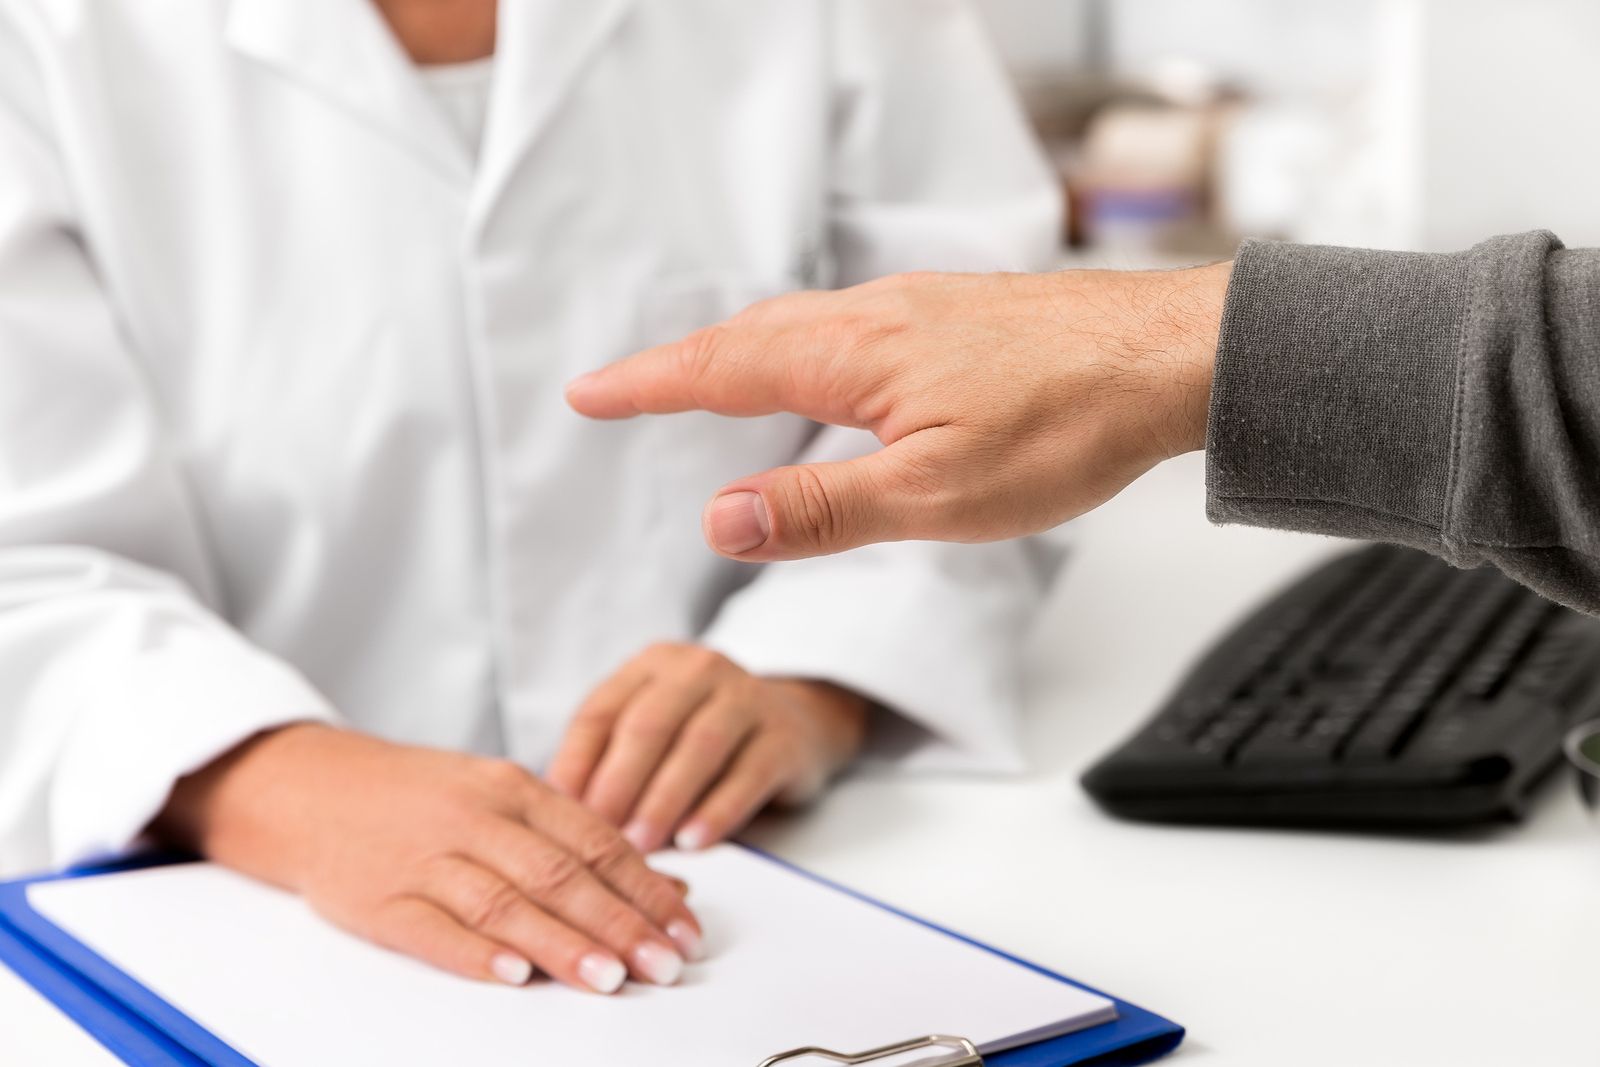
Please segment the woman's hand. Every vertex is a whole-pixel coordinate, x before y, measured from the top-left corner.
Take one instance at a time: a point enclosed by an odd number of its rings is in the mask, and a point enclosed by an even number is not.
[[[360,936],[466,977],[523,985],[537,968],[575,987],[605,993],[617,991],[629,973],[641,980],[670,985],[700,946],[700,928],[684,902],[681,884],[651,870],[610,825],[510,762],[394,744],[321,725],[288,726],[252,739],[177,785],[153,832],[248,874],[300,892],[322,915]]]
[[[1203,446],[1220,321],[1231,264],[1170,271],[1073,271],[1036,275],[915,274],[892,277],[836,292],[799,292],[758,303],[726,321],[572,381],[567,399],[578,412],[601,419],[698,409],[743,417],[787,410],[822,422],[870,429],[886,447],[850,461],[778,468],[730,483],[707,505],[703,519],[707,540],[718,553],[749,562],[817,556],[889,539],[986,541],[1038,532],[1098,506],[1162,459]]]
[[[595,689],[575,718],[548,775],[551,784],[623,829],[624,836],[643,852],[657,849],[670,840],[683,849],[702,849],[736,832],[770,801],[796,805],[810,799],[856,754],[864,736],[868,704],[863,698],[827,683],[755,677],[719,654],[695,645],[663,644],[648,649]]]

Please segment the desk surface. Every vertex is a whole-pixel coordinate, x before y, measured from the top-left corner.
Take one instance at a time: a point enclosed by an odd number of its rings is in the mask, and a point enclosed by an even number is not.
[[[1600,1061],[1594,1010],[1600,999],[1600,829],[1585,822],[1569,778],[1554,783],[1528,824],[1466,839],[1396,839],[1342,834],[1160,828],[1114,822],[1098,812],[1074,783],[1079,772],[1145,717],[1203,646],[1253,600],[1336,545],[1319,539],[1205,525],[1197,455],[1166,465],[1078,526],[1075,557],[1033,648],[1028,735],[1035,766],[1027,777],[1005,780],[857,776],[804,815],[763,820],[752,839],[805,867],[1168,1014],[1191,1029],[1175,1061],[1232,1067],[1373,1064],[1575,1067]],[[0,969],[0,1062],[86,1067],[112,1061]]]

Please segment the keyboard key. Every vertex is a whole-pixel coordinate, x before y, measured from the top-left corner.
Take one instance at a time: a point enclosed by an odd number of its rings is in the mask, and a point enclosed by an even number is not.
[[[1507,678],[1517,657],[1531,641],[1538,629],[1553,618],[1554,606],[1540,599],[1529,597],[1522,600],[1494,634],[1466,676],[1463,688],[1473,696],[1484,698],[1492,696]]]

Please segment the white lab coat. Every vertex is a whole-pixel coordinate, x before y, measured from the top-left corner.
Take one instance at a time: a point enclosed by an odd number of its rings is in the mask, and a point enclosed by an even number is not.
[[[0,5],[0,868],[66,862],[129,844],[178,778],[259,729],[302,718],[335,719],[403,741],[508,754],[536,768],[549,758],[585,691],[653,640],[700,638],[754,671],[828,678],[870,694],[904,717],[895,745],[915,759],[956,752],[988,765],[1013,759],[1017,646],[1053,559],[1041,545],[887,545],[839,558],[758,569],[720,561],[702,545],[698,509],[721,481],[804,455],[846,454],[862,440],[795,419],[584,421],[563,406],[562,383],[580,372],[727,315],[759,296],[916,267],[1039,267],[1051,250],[1057,198],[972,12],[946,0],[504,0],[487,137],[477,166],[367,0],[5,0]]]

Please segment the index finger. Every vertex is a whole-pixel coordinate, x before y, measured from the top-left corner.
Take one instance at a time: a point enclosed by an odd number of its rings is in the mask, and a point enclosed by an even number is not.
[[[635,663],[630,663],[596,687],[577,712],[545,776],[550,785],[568,797],[581,798],[608,745],[620,711],[650,678],[649,672]]]
[[[568,403],[581,414],[605,420],[700,409],[729,416],[756,416],[785,411],[837,425],[862,426],[841,367],[848,352],[855,323],[836,303],[837,294],[806,293],[777,298],[724,322],[697,331],[680,340],[646,350],[571,381],[565,390]]]

